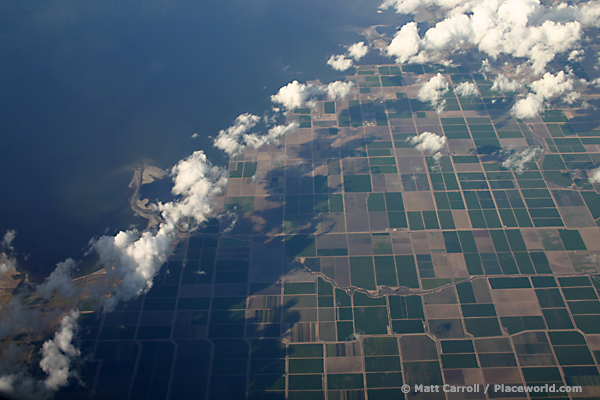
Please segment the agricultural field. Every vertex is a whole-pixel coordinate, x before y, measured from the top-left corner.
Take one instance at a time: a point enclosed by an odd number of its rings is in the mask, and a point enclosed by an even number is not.
[[[512,94],[492,91],[490,77],[436,65],[362,66],[349,79],[356,84],[347,100],[318,101],[316,107],[288,112],[288,121],[299,121],[300,129],[285,136],[279,143],[247,151],[230,162],[228,188],[220,206],[237,215],[237,222],[215,221],[181,241],[148,294],[105,315],[88,314],[83,324],[83,347],[92,361],[80,375],[98,399],[204,398],[219,399],[344,399],[461,398],[441,393],[403,394],[401,386],[494,384],[583,386],[582,397],[600,396],[600,301],[598,296],[600,257],[600,187],[588,181],[586,171],[600,167],[600,132],[587,111],[554,109],[525,122],[511,115]],[[441,72],[451,84],[442,113],[416,99],[416,82]],[[409,139],[426,131],[446,138],[446,146],[436,155],[418,150]],[[530,148],[539,148],[538,155],[515,167],[504,162],[511,155]],[[475,83],[481,95],[458,97],[451,88],[462,82]],[[502,394],[480,393],[478,398],[502,398]],[[63,392],[64,398],[76,398],[77,393]]]

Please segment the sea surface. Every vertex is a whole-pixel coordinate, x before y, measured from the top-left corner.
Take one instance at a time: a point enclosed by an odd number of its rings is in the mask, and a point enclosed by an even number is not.
[[[7,0],[0,5],[0,187],[2,199],[0,210],[0,234],[11,228],[17,232],[13,245],[19,256],[21,268],[40,280],[51,272],[56,263],[70,257],[80,259],[90,239],[133,226],[144,228],[146,221],[132,214],[128,201],[134,165],[144,161],[166,169],[199,148],[205,150],[214,164],[226,165],[227,159],[212,147],[210,136],[227,127],[244,111],[261,115],[271,107],[270,96],[293,79],[304,81],[318,78],[325,83],[343,77],[325,64],[330,55],[344,53],[343,47],[363,39],[355,29],[379,24],[400,25],[399,17],[390,11],[376,13],[380,0],[313,0],[293,1],[271,0],[191,0],[99,1],[59,0],[55,1]],[[373,50],[364,62],[379,55]]]

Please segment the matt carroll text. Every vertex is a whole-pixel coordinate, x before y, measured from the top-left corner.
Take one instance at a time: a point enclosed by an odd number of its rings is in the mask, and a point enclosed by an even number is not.
[[[477,384],[469,385],[425,385],[421,384],[412,386],[406,384],[401,387],[402,393],[408,393],[412,391],[415,393],[478,393],[482,392],[486,394],[490,391],[497,393],[582,393],[582,386],[560,386],[553,384],[548,384],[536,386],[513,385],[497,384],[492,385],[488,384],[484,385]]]
[[[451,385],[447,384],[443,385],[422,385],[414,385],[414,393],[437,393],[441,392],[450,393],[478,393],[481,389],[481,385],[477,384],[471,385]]]

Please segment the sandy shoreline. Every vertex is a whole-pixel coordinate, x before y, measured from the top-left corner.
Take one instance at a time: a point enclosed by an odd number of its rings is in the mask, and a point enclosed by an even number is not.
[[[135,190],[131,196],[130,204],[133,211],[140,216],[148,220],[148,227],[152,227],[158,225],[162,220],[148,205],[148,199],[140,199],[139,196],[140,189],[142,185],[151,183],[157,180],[165,178],[167,176],[167,172],[157,167],[146,164],[142,164],[136,168],[129,187]]]

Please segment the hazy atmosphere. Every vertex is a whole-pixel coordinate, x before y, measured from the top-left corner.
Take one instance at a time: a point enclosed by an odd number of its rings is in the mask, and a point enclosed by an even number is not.
[[[473,0],[219,1],[150,1],[9,1],[0,6],[0,153],[4,206],[0,212],[0,395],[16,399],[381,399],[600,398],[600,117],[599,1]]]

